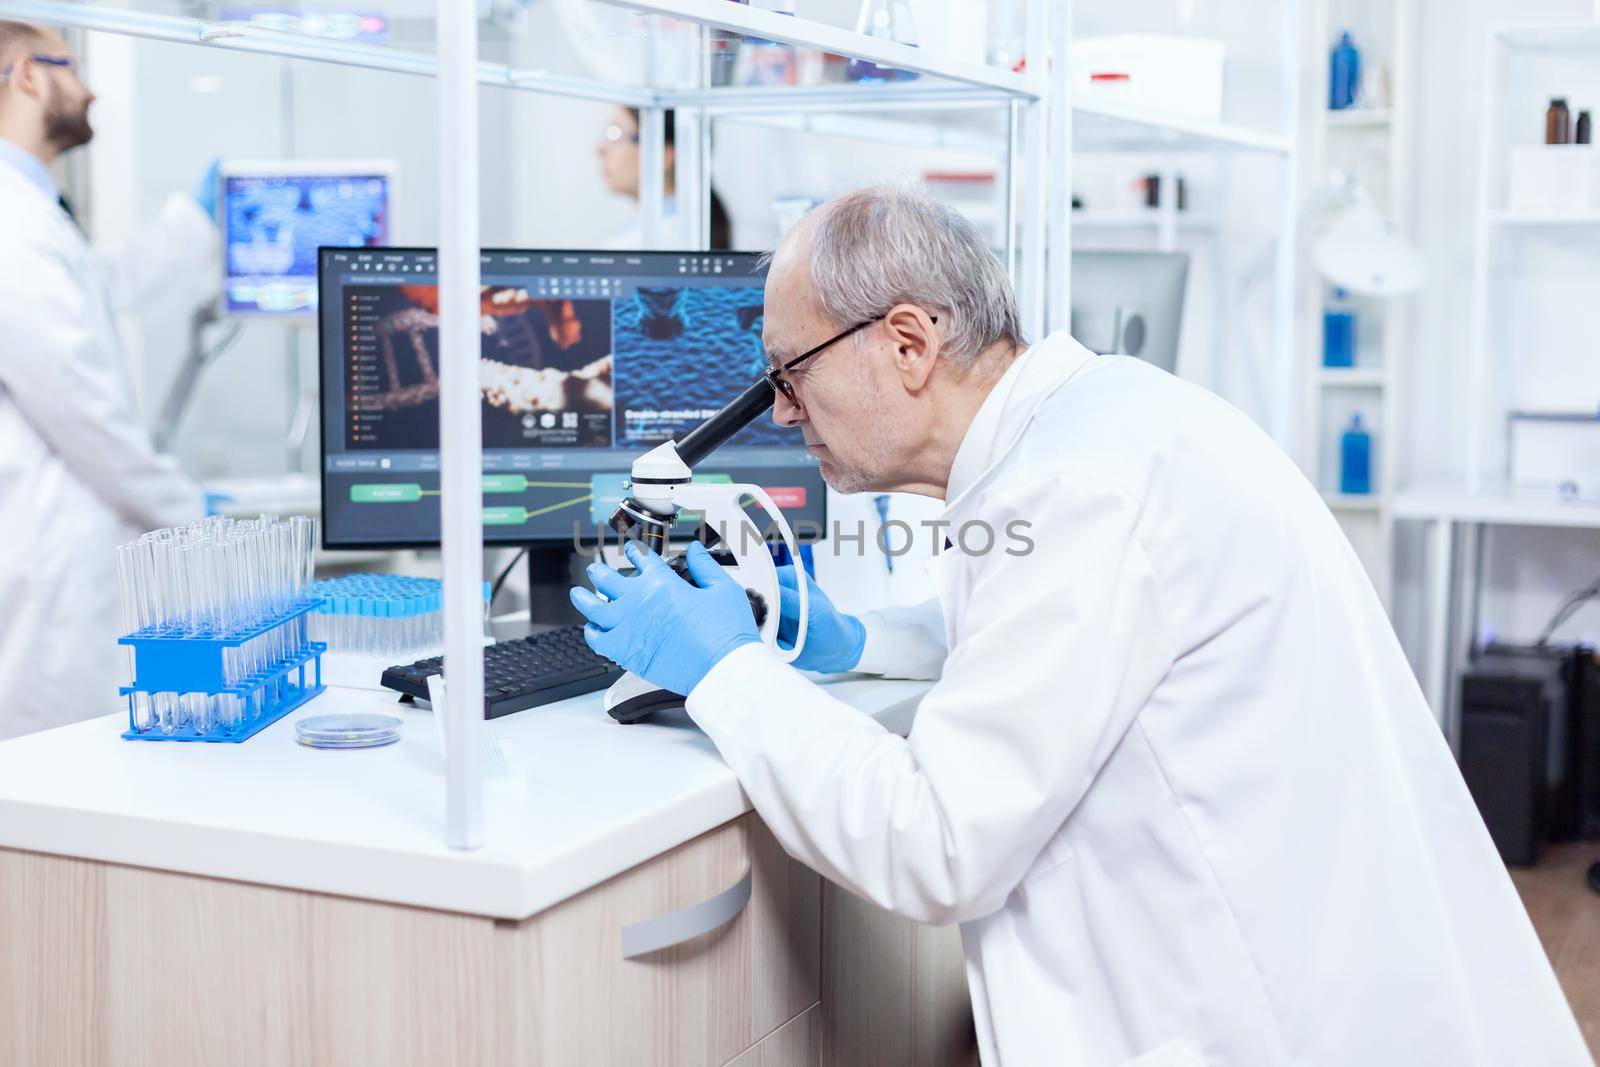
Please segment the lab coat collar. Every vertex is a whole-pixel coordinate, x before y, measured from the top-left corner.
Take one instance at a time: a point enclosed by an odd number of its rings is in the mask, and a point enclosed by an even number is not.
[[[3,138],[0,138],[0,162],[7,165],[53,202],[58,202],[60,197],[59,189],[53,177],[43,162],[26,150]]]
[[[971,489],[1018,443],[1039,405],[1090,361],[1094,355],[1064,331],[1057,331],[1017,356],[993,387],[965,433],[951,469],[945,496],[945,517],[951,516]]]

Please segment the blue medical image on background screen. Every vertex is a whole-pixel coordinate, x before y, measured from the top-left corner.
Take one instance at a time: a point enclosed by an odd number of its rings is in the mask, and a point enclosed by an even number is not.
[[[231,313],[307,314],[316,308],[317,254],[318,246],[373,247],[389,242],[389,181],[377,175],[263,176],[229,176],[225,177],[224,204],[227,306]]]
[[[616,394],[614,447],[639,448],[682,437],[750,385],[766,368],[761,336],[764,293],[762,287],[661,287],[639,287],[631,299],[617,299],[613,312],[614,379]],[[735,444],[801,446],[800,432],[760,418],[733,438]]]

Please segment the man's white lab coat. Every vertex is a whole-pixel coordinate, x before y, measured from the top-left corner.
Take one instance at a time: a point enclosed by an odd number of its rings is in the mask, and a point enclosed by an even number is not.
[[[125,652],[115,644],[121,625],[114,547],[148,529],[189,521],[204,512],[201,492],[168,457],[157,455],[135,408],[131,376],[115,316],[184,266],[215,254],[216,229],[191,197],[174,194],[155,223],[137,234],[118,258],[102,260],[58,204],[13,168],[0,161],[0,516],[5,528],[0,540],[0,740],[118,710],[117,685],[125,683]]]
[[[960,923],[982,1056],[988,1065],[1215,1065],[1567,1067],[1591,1062],[1562,993],[1363,569],[1315,490],[1263,432],[1219,398],[1128,357],[1097,357],[1060,333],[1021,356],[994,389],[965,436],[951,473],[945,516],[954,527],[983,521],[998,534],[989,554],[948,550],[931,563],[938,602],[868,614],[862,671],[938,679],[903,741],[827,694],[758,644],[736,649],[705,677],[686,702],[787,850],[828,877],[885,908],[928,923]],[[1029,522],[1030,553],[1005,534],[1013,521]],[[967,528],[969,548],[982,549],[979,526]]]

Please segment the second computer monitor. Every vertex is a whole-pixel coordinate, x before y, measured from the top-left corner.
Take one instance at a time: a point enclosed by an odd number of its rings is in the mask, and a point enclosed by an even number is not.
[[[224,247],[223,311],[232,316],[311,318],[317,307],[317,259],[319,247],[371,248],[391,244],[397,196],[397,166],[390,160],[301,160],[255,161],[225,160],[220,168],[219,211]]]
[[[754,253],[493,251],[481,255],[479,384],[482,398],[485,541],[492,543],[591,543],[620,500],[634,459],[662,441],[681,438],[755,381],[766,364],[761,340],[764,274]],[[326,250],[320,252],[324,538],[328,548],[428,546],[439,540],[439,383],[437,257],[433,249]],[[696,478],[752,483],[765,488],[799,534],[819,537],[825,517],[825,484],[800,432],[763,418],[742,431],[696,471]]]
[[[1171,373],[1176,369],[1189,259],[1186,253],[1119,251],[1076,251],[1072,252],[1071,335],[1094,352],[1136,356]]]

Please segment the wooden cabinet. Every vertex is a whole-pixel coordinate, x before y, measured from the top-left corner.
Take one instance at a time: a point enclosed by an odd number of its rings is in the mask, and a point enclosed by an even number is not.
[[[820,1005],[815,1005],[768,1036],[730,1063],[727,1067],[820,1067],[822,1046],[821,1011]]]
[[[526,921],[510,922],[0,849],[0,1062],[35,1067],[180,1067],[385,1064],[395,1067],[602,1064],[721,1065],[780,1033],[820,999],[821,879],[786,856],[755,816],[745,816]],[[722,925],[680,945],[624,960],[623,929],[701,904],[737,885],[750,872],[749,902]],[[811,1062],[787,1052],[796,1030],[751,1062],[778,1067]]]
[[[507,926],[497,943],[505,958],[499,972],[513,976],[519,988],[505,990],[510,1005],[526,1005],[529,1010],[507,1010],[503,1043],[517,1063],[570,1064],[724,1064],[816,1003],[820,994],[820,877],[787,857],[755,815],[748,815],[526,922]],[[753,874],[749,902],[732,921],[679,947],[624,960],[622,930],[709,900],[736,885],[747,870]]]
[[[754,814],[742,817],[526,921],[506,921],[0,849],[0,1064],[34,1067],[350,1067],[445,1067],[657,1065],[768,1067],[915,1067],[977,1063],[958,932],[900,920],[832,885],[788,857]],[[705,931],[676,945],[625,958],[625,952],[682,936],[684,926]]]
[[[869,1063],[877,1067],[977,1067],[978,1055],[958,926],[931,927],[893,915],[831,883],[823,883],[823,946],[821,1019],[823,1067],[855,1067]]]

